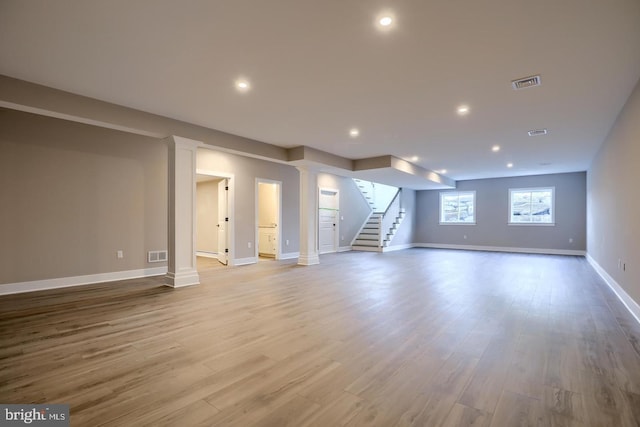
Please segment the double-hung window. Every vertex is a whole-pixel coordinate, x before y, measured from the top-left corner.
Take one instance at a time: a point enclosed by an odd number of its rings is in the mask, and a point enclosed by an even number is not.
[[[509,189],[509,225],[555,225],[555,219],[554,215],[555,205],[555,187],[548,187],[544,188],[531,188]]]
[[[458,191],[454,192],[440,192],[440,224],[476,224],[475,213],[475,191]]]

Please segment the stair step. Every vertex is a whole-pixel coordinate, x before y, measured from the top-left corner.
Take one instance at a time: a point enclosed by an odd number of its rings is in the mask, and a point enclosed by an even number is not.
[[[376,241],[380,240],[379,239],[379,236],[376,234],[360,234],[356,240]]]
[[[365,240],[357,239],[354,241],[354,245],[370,247],[378,247],[379,245],[377,240],[373,241],[374,240]]]

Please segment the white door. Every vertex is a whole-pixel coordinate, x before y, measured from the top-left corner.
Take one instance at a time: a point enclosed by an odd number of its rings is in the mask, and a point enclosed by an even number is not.
[[[222,264],[227,265],[228,261],[228,237],[227,239],[228,227],[228,179],[222,179],[218,184],[218,254],[217,258]]]
[[[319,196],[319,213],[318,217],[319,223],[319,232],[318,236],[319,242],[319,254],[332,252],[336,252],[338,248],[338,227],[339,201],[338,190],[320,189]]]

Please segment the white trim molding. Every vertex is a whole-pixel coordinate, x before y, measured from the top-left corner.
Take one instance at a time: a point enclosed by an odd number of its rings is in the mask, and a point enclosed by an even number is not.
[[[593,259],[587,252],[586,258],[589,263],[605,282],[634,317],[639,324],[640,322],[640,305],[629,296],[623,288],[607,273],[605,269],[601,267],[595,259]]]
[[[218,255],[217,252],[198,251],[196,251],[196,256],[201,257],[217,259]]]
[[[282,260],[293,259],[297,259],[299,256],[299,252],[290,252],[288,253],[281,253],[280,258],[278,259]]]
[[[350,246],[340,246],[337,251],[338,253],[343,252],[352,251],[352,247]]]
[[[518,253],[543,254],[554,255],[585,256],[587,251],[579,250],[549,249],[545,248],[531,248],[509,247],[484,246],[468,245],[444,244],[432,243],[414,243],[413,247],[431,248],[440,249],[470,250],[477,251],[505,252]]]
[[[30,292],[55,289],[70,287],[87,285],[154,276],[163,275],[167,273],[167,266],[163,267],[158,267],[115,272],[59,278],[22,282],[6,284],[0,284],[0,295],[5,295]]]
[[[389,252],[407,249],[409,249],[417,246],[414,244],[401,244],[399,245],[395,245],[387,246],[382,248],[382,252]]]
[[[254,264],[258,262],[258,258],[256,257],[248,257],[246,258],[241,258],[233,259],[231,265],[234,266],[238,266],[245,265]]]

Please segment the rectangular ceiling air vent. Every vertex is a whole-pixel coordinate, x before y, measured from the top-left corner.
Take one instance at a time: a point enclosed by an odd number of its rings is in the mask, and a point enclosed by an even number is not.
[[[528,131],[528,135],[531,136],[536,136],[545,135],[548,133],[547,129],[534,129],[536,130],[532,130]]]
[[[531,76],[511,81],[514,90],[519,90],[532,87],[539,86],[541,85],[541,79],[540,75],[534,75],[536,76]]]

